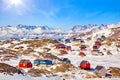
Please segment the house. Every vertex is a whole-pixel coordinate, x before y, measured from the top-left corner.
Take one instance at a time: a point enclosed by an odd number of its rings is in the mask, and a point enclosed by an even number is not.
[[[80,51],[79,56],[83,57],[87,55],[83,52],[81,52]]]
[[[81,39],[80,41],[81,43],[85,43],[84,40]]]
[[[67,58],[63,58],[62,61],[65,62],[66,62],[70,63],[71,61]]]
[[[101,66],[96,66],[94,73],[95,73],[100,76],[105,76],[106,75],[106,71],[105,67]]]
[[[42,49],[46,52],[50,51],[52,49],[45,47]]]
[[[18,51],[22,51],[23,49],[19,47],[16,47],[11,50]]]
[[[97,41],[102,42],[101,38],[97,38]]]
[[[107,38],[103,35],[101,37],[102,42],[103,41]]]
[[[85,45],[81,45],[80,48],[80,50],[85,50],[86,48],[86,46]]]
[[[103,54],[104,56],[104,53],[100,51],[98,51],[98,55],[102,56]]]
[[[73,38],[73,41],[76,42],[81,42],[81,39],[77,38]]]
[[[19,46],[20,49],[21,47],[21,49],[25,47],[21,46]]]
[[[66,46],[66,50],[69,51],[71,50],[71,46]]]
[[[34,65],[52,65],[53,64],[51,60],[41,60],[37,59],[35,60],[34,61]]]
[[[65,49],[66,46],[63,44],[56,44],[56,49],[60,49],[61,48]]]
[[[32,67],[32,63],[29,61],[31,60],[23,59],[19,62],[19,68],[31,68]]]
[[[56,40],[53,40],[53,43],[60,43]]]
[[[99,51],[94,51],[93,50],[92,55],[99,56],[103,56],[104,54],[104,53],[98,50]]]
[[[82,62],[81,60],[80,67],[82,69],[90,69],[90,63],[88,61],[84,60]]]
[[[101,42],[97,40],[96,42],[95,40],[95,45],[99,47],[101,46]]]
[[[98,51],[98,46],[94,45],[93,47],[93,51],[96,51],[94,52]]]
[[[67,54],[67,51],[63,50],[60,50],[60,54],[63,55],[63,54]]]
[[[65,43],[70,43],[70,39],[65,39]]]

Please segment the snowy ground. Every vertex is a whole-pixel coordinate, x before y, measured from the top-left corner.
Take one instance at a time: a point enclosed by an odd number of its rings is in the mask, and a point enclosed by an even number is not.
[[[78,55],[80,51],[80,50],[79,46],[74,46],[75,43],[74,42],[66,44],[64,45],[70,46],[72,47],[72,51],[68,51],[68,54],[60,56],[58,55],[59,51],[60,50],[55,49],[55,47],[51,47],[54,45],[48,44],[50,45],[44,47],[52,48],[51,49],[50,53],[51,53],[58,56],[59,58],[63,57],[68,58],[71,60],[71,64],[72,64],[77,67],[79,67],[80,63],[82,60],[86,60],[90,62],[91,66],[91,68],[95,69],[94,68],[98,65],[101,65],[108,69],[110,67],[116,67],[120,68],[120,53],[117,49],[114,43],[110,46],[104,45],[100,47],[100,51],[101,51],[105,54],[102,56],[95,56],[91,54],[92,47],[94,43],[94,41],[97,39],[94,39],[97,33],[98,35],[99,33],[99,36],[103,34],[104,33],[105,33],[107,34],[104,35],[108,36],[110,32],[110,31],[108,32],[106,33],[106,30],[105,31],[99,32],[92,35],[92,40],[87,42],[86,40],[84,44],[89,46],[86,51],[84,51],[86,55],[85,57],[81,57]],[[33,77],[28,75],[24,75],[26,76],[16,74],[12,75],[2,74],[1,72],[0,76],[0,80],[61,80],[65,77],[63,75],[69,74],[69,77],[65,78],[65,80],[120,80],[120,78],[100,78],[88,79],[84,78],[84,77],[87,72],[84,70],[74,70],[70,72],[68,71],[64,73],[56,73],[60,76],[53,76],[47,77],[43,75],[44,76],[38,77]],[[21,56],[17,59],[12,59],[9,61],[0,61],[2,63],[6,63],[10,65],[15,67],[18,66],[20,60],[23,59],[29,59],[33,64],[33,62],[35,59],[35,57],[29,56],[30,57],[26,56],[23,55]],[[34,49],[36,52],[32,54],[38,55],[37,51],[38,52],[43,52],[43,47],[41,47]],[[107,55],[106,52],[103,51],[103,48],[107,48],[107,51],[110,50],[112,54],[113,55]],[[23,46],[24,46],[24,50],[25,49],[29,48],[26,46],[29,44],[21,44],[14,47]],[[2,45],[1,44],[0,49],[1,47],[8,48],[9,45],[10,47],[10,43],[6,44]],[[19,43],[15,41],[14,41],[13,43]],[[75,74],[73,78],[73,76],[72,72],[73,73]]]

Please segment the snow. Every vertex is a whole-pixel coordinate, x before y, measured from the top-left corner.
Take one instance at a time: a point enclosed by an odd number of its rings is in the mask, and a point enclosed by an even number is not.
[[[47,77],[41,76],[43,77],[37,77],[25,76],[18,74],[10,75],[4,74],[0,74],[0,80],[61,80],[59,76],[55,77]]]
[[[51,53],[59,57],[59,58],[66,57],[64,58],[69,58],[71,60],[71,64],[72,64],[78,68],[82,60],[86,60],[90,62],[91,66],[91,68],[95,68],[97,65],[101,65],[107,67],[105,68],[114,67],[120,67],[120,52],[116,50],[118,50],[118,49],[115,45],[115,43],[109,46],[107,45],[102,45],[99,49],[100,51],[104,53],[104,55],[102,56],[95,56],[91,54],[92,48],[97,38],[103,35],[106,36],[110,36],[109,34],[114,33],[112,33],[110,28],[112,28],[116,26],[117,25],[109,25],[107,27],[109,28],[105,29],[101,29],[103,30],[95,29],[98,30],[98,31],[89,36],[87,35],[81,38],[85,40],[85,45],[87,45],[88,46],[86,50],[84,51],[86,55],[85,57],[81,57],[78,55],[81,50],[80,51],[79,45],[77,46],[74,45],[79,43],[77,41],[76,43],[74,42],[68,43],[66,44],[63,42],[65,45],[73,47],[72,48],[72,50],[67,52],[69,53],[66,55],[59,56],[57,53],[59,53],[59,50],[55,49],[54,45],[50,44],[46,45],[48,46],[43,46],[46,47],[51,48],[50,54]],[[64,73],[58,72],[59,73],[55,73],[59,75],[60,76],[55,76],[45,77],[45,75],[38,77],[33,77],[28,75],[22,76],[24,75],[13,74],[15,75],[0,74],[0,80],[61,80],[61,78],[65,78],[65,80],[92,80],[94,79],[88,79],[84,78],[88,72],[89,73],[92,74],[92,71],[91,73],[84,70],[74,70],[72,71],[68,71]],[[28,59],[33,63],[36,58],[33,56],[32,56],[33,54],[39,56],[38,52],[44,52],[43,47],[40,47],[33,50],[37,52],[32,52],[31,55],[27,56],[23,55],[21,56],[17,59],[12,59],[9,61],[0,61],[2,63],[6,63],[10,65],[15,67],[18,66],[20,60],[23,59]],[[8,32],[12,33],[10,35],[14,32],[11,32],[16,30],[16,33],[18,33],[22,34],[22,30],[17,30],[17,28],[13,27],[14,28],[10,27],[8,30],[8,27],[6,32],[5,29],[7,28],[0,28],[1,30],[2,35],[0,36],[5,36]],[[119,80],[119,78],[110,78],[112,79],[106,78],[95,78],[94,80]],[[32,30],[34,31],[32,32],[37,33],[41,33],[42,31],[43,30],[39,27],[36,28]],[[14,46],[17,47],[21,46],[25,47],[22,49],[24,50],[28,48],[27,45],[29,44],[22,44]],[[9,45],[10,47],[10,43],[7,44],[1,45],[0,46],[1,47],[8,48]],[[72,32],[70,31],[65,37],[69,37],[73,34],[69,34]],[[92,40],[88,41],[87,42],[86,38],[89,37],[91,36]],[[52,65],[54,66],[50,67],[54,69],[56,66],[60,66],[58,63],[57,65]],[[52,35],[50,34],[43,34],[43,36],[46,35],[50,37],[52,37]],[[109,51],[113,54],[111,55],[107,55],[107,51]],[[18,41],[13,41],[12,43],[16,44],[20,42]],[[62,32],[59,30],[53,29],[57,32]],[[29,69],[24,69],[26,73]],[[65,77],[66,74],[70,76],[71,77]],[[33,66],[33,68],[38,68],[40,67]],[[75,73],[74,78],[72,74],[72,73]],[[106,48],[106,51],[103,50],[103,48]],[[30,33],[30,34],[34,36],[34,34]],[[64,36],[60,34],[59,34],[59,36]],[[27,39],[23,39],[21,40],[25,40]],[[85,30],[88,31],[88,29]],[[28,33],[27,35],[29,35]],[[55,33],[54,35],[56,35]]]

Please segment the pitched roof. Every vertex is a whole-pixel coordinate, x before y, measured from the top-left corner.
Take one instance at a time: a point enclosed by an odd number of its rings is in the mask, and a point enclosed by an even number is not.
[[[105,67],[101,66],[96,66],[95,70],[100,70]]]
[[[83,64],[85,64],[89,61],[84,60],[80,63]]]
[[[22,60],[19,62],[20,64],[25,63],[25,64],[30,62],[30,60],[22,59],[24,60]]]

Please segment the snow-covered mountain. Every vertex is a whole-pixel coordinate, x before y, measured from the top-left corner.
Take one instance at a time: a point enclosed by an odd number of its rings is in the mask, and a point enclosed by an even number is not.
[[[80,32],[78,33],[90,31],[91,32],[95,32],[106,29],[118,27],[120,26],[120,22],[119,24],[110,24],[106,25],[102,24],[98,26],[99,25],[93,24],[95,25],[90,24],[86,25],[78,25],[72,26],[74,27],[70,30],[73,32],[78,32],[76,33]]]
[[[55,28],[57,29],[53,28],[51,28],[47,26],[38,26],[24,25],[20,24],[16,26],[11,26],[9,25],[5,26],[1,26],[0,28],[0,32],[1,36],[0,34],[0,39],[4,39],[12,37],[18,37],[16,38],[20,37],[18,36],[23,37],[27,35],[39,35],[43,33],[49,34],[54,33],[59,33],[63,31],[60,29]]]
[[[73,28],[68,31],[64,32],[64,31],[58,28],[51,28],[47,26],[36,26],[32,25],[34,26],[28,25],[24,25],[20,24],[16,26],[11,26],[9,25],[5,26],[1,26],[0,28],[0,32],[1,36],[0,34],[0,39],[4,39],[13,37],[17,38],[28,37],[26,38],[30,37],[28,38],[37,37],[39,36],[37,35],[42,36],[57,36],[55,35],[60,36],[65,36],[69,34],[69,35],[71,34],[82,33],[91,32],[93,33],[104,30],[105,32],[105,30],[109,30],[111,28],[119,27],[120,25],[120,23],[116,24],[112,24],[106,25],[102,24],[98,26],[99,25],[94,24],[93,26],[93,24],[83,25],[77,25],[73,26]]]
[[[74,26],[71,31],[63,32],[59,29],[50,28],[47,26],[32,26],[20,25],[13,27],[9,25],[5,27],[0,27],[0,31],[1,35],[0,34],[0,39],[4,37],[9,37],[12,39],[8,39],[0,41],[0,80],[20,80],[18,79],[27,80],[61,80],[65,79],[66,80],[85,80],[83,79],[90,80],[120,80],[120,69],[119,65],[120,65],[120,35],[120,24],[100,25],[101,26],[96,25],[92,25],[88,24],[90,25],[83,25],[85,26],[80,25]],[[45,66],[45,64],[37,64],[37,65],[33,62],[37,59],[38,60],[48,60],[52,61],[52,64],[48,66]],[[64,39],[55,40],[51,39],[45,38],[38,39],[37,37],[41,36],[42,34],[42,37],[51,36],[52,34],[52,38],[57,35],[62,36],[64,36]],[[19,63],[26,60],[33,64],[32,65],[31,67],[27,68],[19,66]],[[97,66],[101,66],[105,67],[104,71],[105,71],[104,75],[99,75],[99,74],[95,72]],[[89,70],[85,70],[81,68],[82,61],[87,61],[87,63],[90,63],[90,68]],[[56,43],[57,41],[65,47],[63,49],[62,47],[58,48],[56,47]],[[25,37],[19,40],[15,38],[11,38],[14,37]],[[61,51],[65,51],[67,53],[61,53]],[[26,37],[30,37],[30,39],[25,39]],[[82,49],[82,45],[86,47]],[[32,37],[37,38],[35,39],[31,39]],[[68,40],[70,39],[70,42],[65,41]],[[94,48],[95,45],[98,48]],[[67,47],[71,47],[68,50]],[[68,59],[64,61],[63,59]],[[82,54],[80,53],[84,53],[84,55]],[[109,74],[109,76],[107,75],[105,74]],[[66,62],[70,61],[69,63]]]

